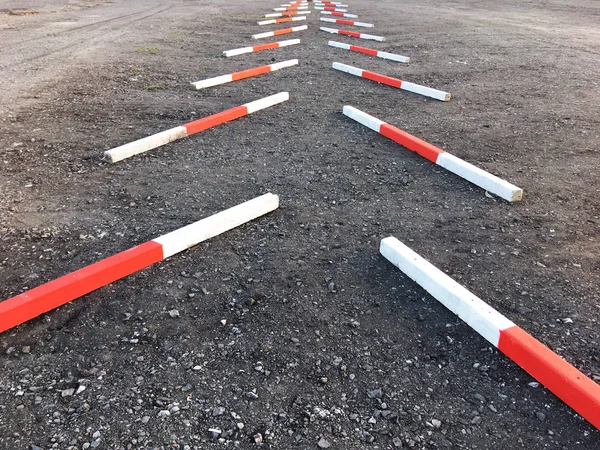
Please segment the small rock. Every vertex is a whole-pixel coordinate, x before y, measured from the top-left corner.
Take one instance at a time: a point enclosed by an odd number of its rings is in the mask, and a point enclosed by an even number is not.
[[[382,390],[379,388],[367,392],[367,396],[370,398],[382,398],[383,394]]]
[[[542,412],[536,412],[535,414],[538,419],[538,420],[543,421],[546,419],[546,414]]]
[[[571,318],[566,318],[562,319],[562,322],[566,324],[570,324],[574,322],[573,321]]]
[[[178,310],[177,309],[173,309],[168,312],[171,318],[175,318],[180,317],[180,314]]]
[[[97,439],[92,442],[90,447],[95,449],[95,448],[99,447],[101,443],[101,438]]]
[[[364,433],[363,431],[362,438],[368,443],[372,443],[375,439],[375,437],[371,434],[370,433],[365,431]]]
[[[144,416],[143,416],[141,420],[143,424],[145,424],[149,422],[150,418],[150,416],[146,416],[148,415]]]
[[[398,437],[394,437],[392,441],[393,445],[397,448],[401,448],[403,444],[402,445],[402,440]]]
[[[434,428],[440,428],[442,424],[443,423],[439,420],[437,419],[433,419],[432,418],[431,423]]]
[[[223,326],[225,326],[227,324],[227,320],[225,319],[223,319],[220,321]]]
[[[246,393],[246,397],[252,400],[256,400],[258,399],[258,395],[254,392],[250,391]]]
[[[225,412],[225,408],[220,406],[218,407],[213,408],[212,412],[212,416],[214,417],[223,415]]]
[[[31,347],[29,346],[26,346],[22,347],[22,353],[28,354],[29,352],[30,354]]]
[[[481,416],[476,416],[471,420],[471,424],[475,425],[479,425],[482,421],[482,420]]]
[[[30,450],[42,450],[44,449],[36,445],[31,445]]]
[[[164,418],[170,416],[170,412],[167,410],[160,410],[157,416],[159,418]]]
[[[486,401],[486,398],[482,395],[478,393],[477,393],[472,396],[483,403],[487,402]]]
[[[64,397],[69,397],[74,395],[75,390],[74,388],[70,388],[61,391],[61,396]]]
[[[208,432],[211,437],[211,438],[216,439],[221,435],[222,431],[220,428],[209,428]]]
[[[261,433],[258,433],[253,436],[253,438],[255,443],[262,443],[263,441],[263,437]]]
[[[92,437],[93,439],[97,439],[100,438],[101,434],[100,431],[97,431],[93,433]]]
[[[86,386],[82,385],[81,385],[77,388],[77,389],[75,393],[77,395],[83,392],[84,390],[85,392]]]
[[[536,388],[539,387],[539,383],[537,382],[532,382],[528,383],[528,386],[532,388]]]
[[[321,448],[325,449],[330,447],[331,445],[329,441],[324,438],[321,438],[318,442],[317,444],[319,448]]]

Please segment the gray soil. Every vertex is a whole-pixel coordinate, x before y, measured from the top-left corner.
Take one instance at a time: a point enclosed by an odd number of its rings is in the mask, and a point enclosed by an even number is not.
[[[319,31],[318,14],[310,13],[300,45],[224,59],[221,51],[253,44],[251,34],[288,25],[260,27],[255,23],[278,1],[0,1],[0,298],[6,298],[268,191],[281,195],[281,209],[0,334],[0,449],[15,449],[320,448],[345,449],[600,449],[600,433],[380,256],[379,239],[394,235],[590,376],[600,382],[599,324],[600,316],[599,84],[600,4],[591,0],[508,1],[348,0],[351,11],[376,28],[358,30],[386,36],[386,42],[360,41]],[[486,196],[483,191],[340,114],[344,104],[351,104],[524,188],[524,200],[514,204]],[[290,101],[114,165],[102,160],[103,150],[281,91],[290,91]],[[331,70],[333,60],[451,92],[452,101],[444,103]],[[291,58],[299,58],[300,66],[198,92],[189,82]],[[326,46],[331,39],[411,56],[410,66]]]

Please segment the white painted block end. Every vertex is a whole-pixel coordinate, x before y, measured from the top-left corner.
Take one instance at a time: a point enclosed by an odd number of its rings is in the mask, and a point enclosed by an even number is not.
[[[163,258],[167,258],[213,237],[223,233],[274,210],[279,207],[279,197],[271,193],[268,193],[191,224],[152,240],[162,245],[163,251]]]
[[[289,100],[289,92],[280,92],[280,93],[267,97],[242,105],[247,108],[248,114],[252,113]]]
[[[227,83],[233,81],[232,74],[227,74],[229,75],[224,75],[208,79],[195,82],[192,83],[196,89],[203,89],[214,86]]]
[[[250,47],[244,47],[246,48],[231,49],[233,50],[224,51],[223,54],[225,57],[229,57],[252,52],[254,48]]]
[[[294,60],[289,60],[277,63],[272,64],[270,65],[271,71],[274,71],[293,66],[298,65],[299,61],[298,59],[292,59]]]
[[[328,41],[328,45],[330,46],[344,49],[349,50],[351,46],[348,44],[343,43],[335,41]]]
[[[378,57],[385,59],[391,60],[404,63],[408,63],[410,62],[410,58],[401,55],[380,51],[378,52]]]
[[[345,105],[342,111],[344,115],[379,133],[381,125],[386,123],[356,108],[349,105]]]
[[[341,63],[337,62],[332,63],[332,68],[341,71],[360,77],[362,77],[363,70],[359,68]]]
[[[259,33],[251,36],[254,40],[259,39],[274,36],[274,34],[271,30],[270,32]]]
[[[412,83],[403,81],[401,85],[401,89],[416,93],[432,98],[443,101],[449,101],[451,97],[451,94],[440,90],[435,89]]]
[[[117,162],[158,147],[182,138],[187,137],[187,132],[186,128],[182,126],[178,126],[164,131],[109,150],[104,152],[104,157],[113,163]]]
[[[283,47],[293,45],[300,44],[300,39],[289,39],[291,40],[280,41],[279,43],[279,47]]]
[[[389,237],[381,240],[380,249],[381,254],[406,275],[422,287],[436,299],[464,321],[483,337],[495,346],[498,345],[500,331],[514,326],[513,322],[488,305],[482,300],[441,271],[394,237]]]
[[[441,166],[472,183],[510,202],[519,201],[522,199],[523,193],[522,189],[506,181],[451,154],[444,152],[438,156],[436,164]]]

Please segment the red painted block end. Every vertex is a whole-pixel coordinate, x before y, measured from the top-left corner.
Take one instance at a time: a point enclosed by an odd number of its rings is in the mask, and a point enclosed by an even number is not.
[[[539,341],[517,326],[501,331],[499,340],[498,349],[504,353],[579,414],[600,430],[600,386],[555,353]]]
[[[16,296],[0,302],[0,333],[7,330],[106,285],[163,259],[163,253],[161,244],[150,241],[133,248],[117,254],[35,288]]]

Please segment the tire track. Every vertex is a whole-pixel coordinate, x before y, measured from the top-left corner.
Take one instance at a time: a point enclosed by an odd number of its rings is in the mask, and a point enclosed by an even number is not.
[[[160,7],[160,9],[149,14],[130,20],[125,21],[121,24],[117,24],[116,28],[121,28],[130,24],[144,20],[169,10],[171,6],[162,7],[158,6],[133,13],[120,16],[104,20],[55,33],[50,34],[26,41],[23,41],[18,44],[23,44],[46,39],[49,37],[71,32],[84,30],[89,31],[95,31],[100,30],[110,25],[113,32],[115,28],[115,21],[145,13],[146,12]],[[87,47],[90,40],[97,38],[99,36],[91,34],[80,41],[59,47],[33,56],[27,57],[18,61],[0,66],[0,70],[13,69],[21,65],[74,48],[83,46]],[[13,51],[18,54],[19,50],[16,47]]]

